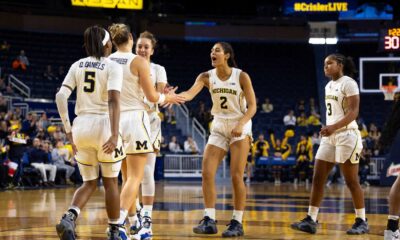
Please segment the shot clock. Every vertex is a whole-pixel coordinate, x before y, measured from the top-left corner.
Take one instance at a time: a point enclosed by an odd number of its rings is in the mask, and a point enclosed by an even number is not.
[[[400,49],[400,26],[396,27],[392,27],[384,29],[381,30],[380,35],[379,49],[380,51],[389,52],[399,51]]]

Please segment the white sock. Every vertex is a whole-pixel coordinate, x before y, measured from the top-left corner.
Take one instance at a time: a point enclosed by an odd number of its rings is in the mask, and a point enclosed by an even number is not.
[[[128,216],[128,218],[130,225],[132,225],[136,224],[136,223],[138,219],[136,214],[132,216]]]
[[[239,222],[240,223],[242,223],[243,213],[245,211],[238,210],[234,210],[233,212],[232,219],[233,219]]]
[[[216,212],[215,208],[206,208],[204,212],[204,216],[207,216],[211,219],[215,220],[215,212]]]
[[[80,212],[81,211],[79,207],[75,206],[70,206],[68,210],[72,209],[73,210],[77,213],[78,216],[77,217],[79,216]]]
[[[114,225],[118,225],[119,223],[119,219],[110,219],[109,218],[108,223]]]
[[[141,211],[141,215],[144,216],[146,216],[151,218],[152,216],[152,212],[153,206],[151,205],[144,205]]]
[[[140,203],[139,198],[137,198],[136,201],[136,210],[139,211],[143,208],[142,207]]]
[[[126,216],[127,218],[128,211],[124,209],[120,209],[120,211],[119,224],[123,225],[125,222]]]
[[[316,222],[317,221],[318,211],[319,213],[319,209],[320,208],[316,207],[310,205],[308,210],[308,214],[313,220],[314,221]]]
[[[399,220],[400,217],[395,215],[388,215],[388,219],[391,220],[395,220],[395,221]]]
[[[355,209],[356,218],[361,218],[364,222],[366,219],[365,208],[361,208],[363,209]]]

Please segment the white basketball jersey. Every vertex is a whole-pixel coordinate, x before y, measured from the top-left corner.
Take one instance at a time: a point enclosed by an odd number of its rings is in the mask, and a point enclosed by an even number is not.
[[[351,78],[347,76],[343,76],[334,82],[333,80],[329,81],[325,88],[326,117],[326,124],[330,125],[334,124],[343,119],[348,109],[347,110],[348,105],[347,104],[346,97],[354,96],[359,94],[358,84]],[[343,128],[350,129],[358,129],[358,126],[355,120]]]
[[[228,80],[223,81],[219,79],[216,73],[216,69],[208,70],[209,76],[209,90],[212,98],[213,106],[211,111],[212,115],[216,118],[233,119],[237,119],[243,116],[247,109],[246,101],[244,96],[243,91],[240,85],[240,76],[241,70],[236,68],[232,68],[232,73]]]
[[[131,63],[137,55],[130,52],[121,52],[117,51],[109,56],[110,59],[118,63],[122,66],[123,72],[123,86],[121,94],[121,111],[138,110],[145,110],[148,108],[144,102],[144,94],[142,89],[139,83],[139,77],[133,74],[132,73],[130,67]]]
[[[152,83],[155,88],[157,87],[157,83],[163,83],[168,84],[166,72],[164,67],[160,65],[154,63],[150,63],[150,75]],[[158,104],[156,103],[147,102],[150,109],[150,111],[158,111]]]
[[[75,114],[79,115],[83,113],[108,114],[108,90],[114,90],[121,91],[122,85],[122,68],[117,64],[109,59],[103,57],[99,60],[92,57],[88,57],[79,60],[73,64],[64,80],[62,85],[68,88],[72,91],[77,87],[77,99],[75,109]]]

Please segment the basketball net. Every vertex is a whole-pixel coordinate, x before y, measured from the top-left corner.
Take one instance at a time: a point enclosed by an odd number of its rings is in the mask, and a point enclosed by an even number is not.
[[[397,86],[395,85],[385,85],[381,87],[382,90],[384,94],[384,100],[387,101],[393,101],[394,99],[395,91],[397,90]]]

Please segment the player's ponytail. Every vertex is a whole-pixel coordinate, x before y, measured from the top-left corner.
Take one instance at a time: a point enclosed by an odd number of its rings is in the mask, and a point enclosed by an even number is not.
[[[343,74],[348,76],[354,78],[357,72],[354,61],[353,60],[350,56],[347,57],[342,54],[338,53],[334,53],[334,54],[329,55],[329,57],[334,59],[335,60],[339,63],[343,65]]]
[[[230,55],[229,59],[227,61],[229,67],[237,67],[237,64],[236,64],[234,51],[231,45],[232,44],[230,44],[226,42],[219,42],[215,44],[220,44],[223,49],[225,54],[229,53]]]
[[[128,42],[131,31],[129,27],[129,26],[126,25],[121,23],[116,24],[114,23],[108,28],[110,32],[112,41],[116,46],[119,46],[127,43]]]
[[[91,26],[86,29],[84,33],[84,45],[87,55],[99,59],[104,56],[104,50],[103,39],[104,39],[106,35],[106,31],[104,28],[97,26]]]

